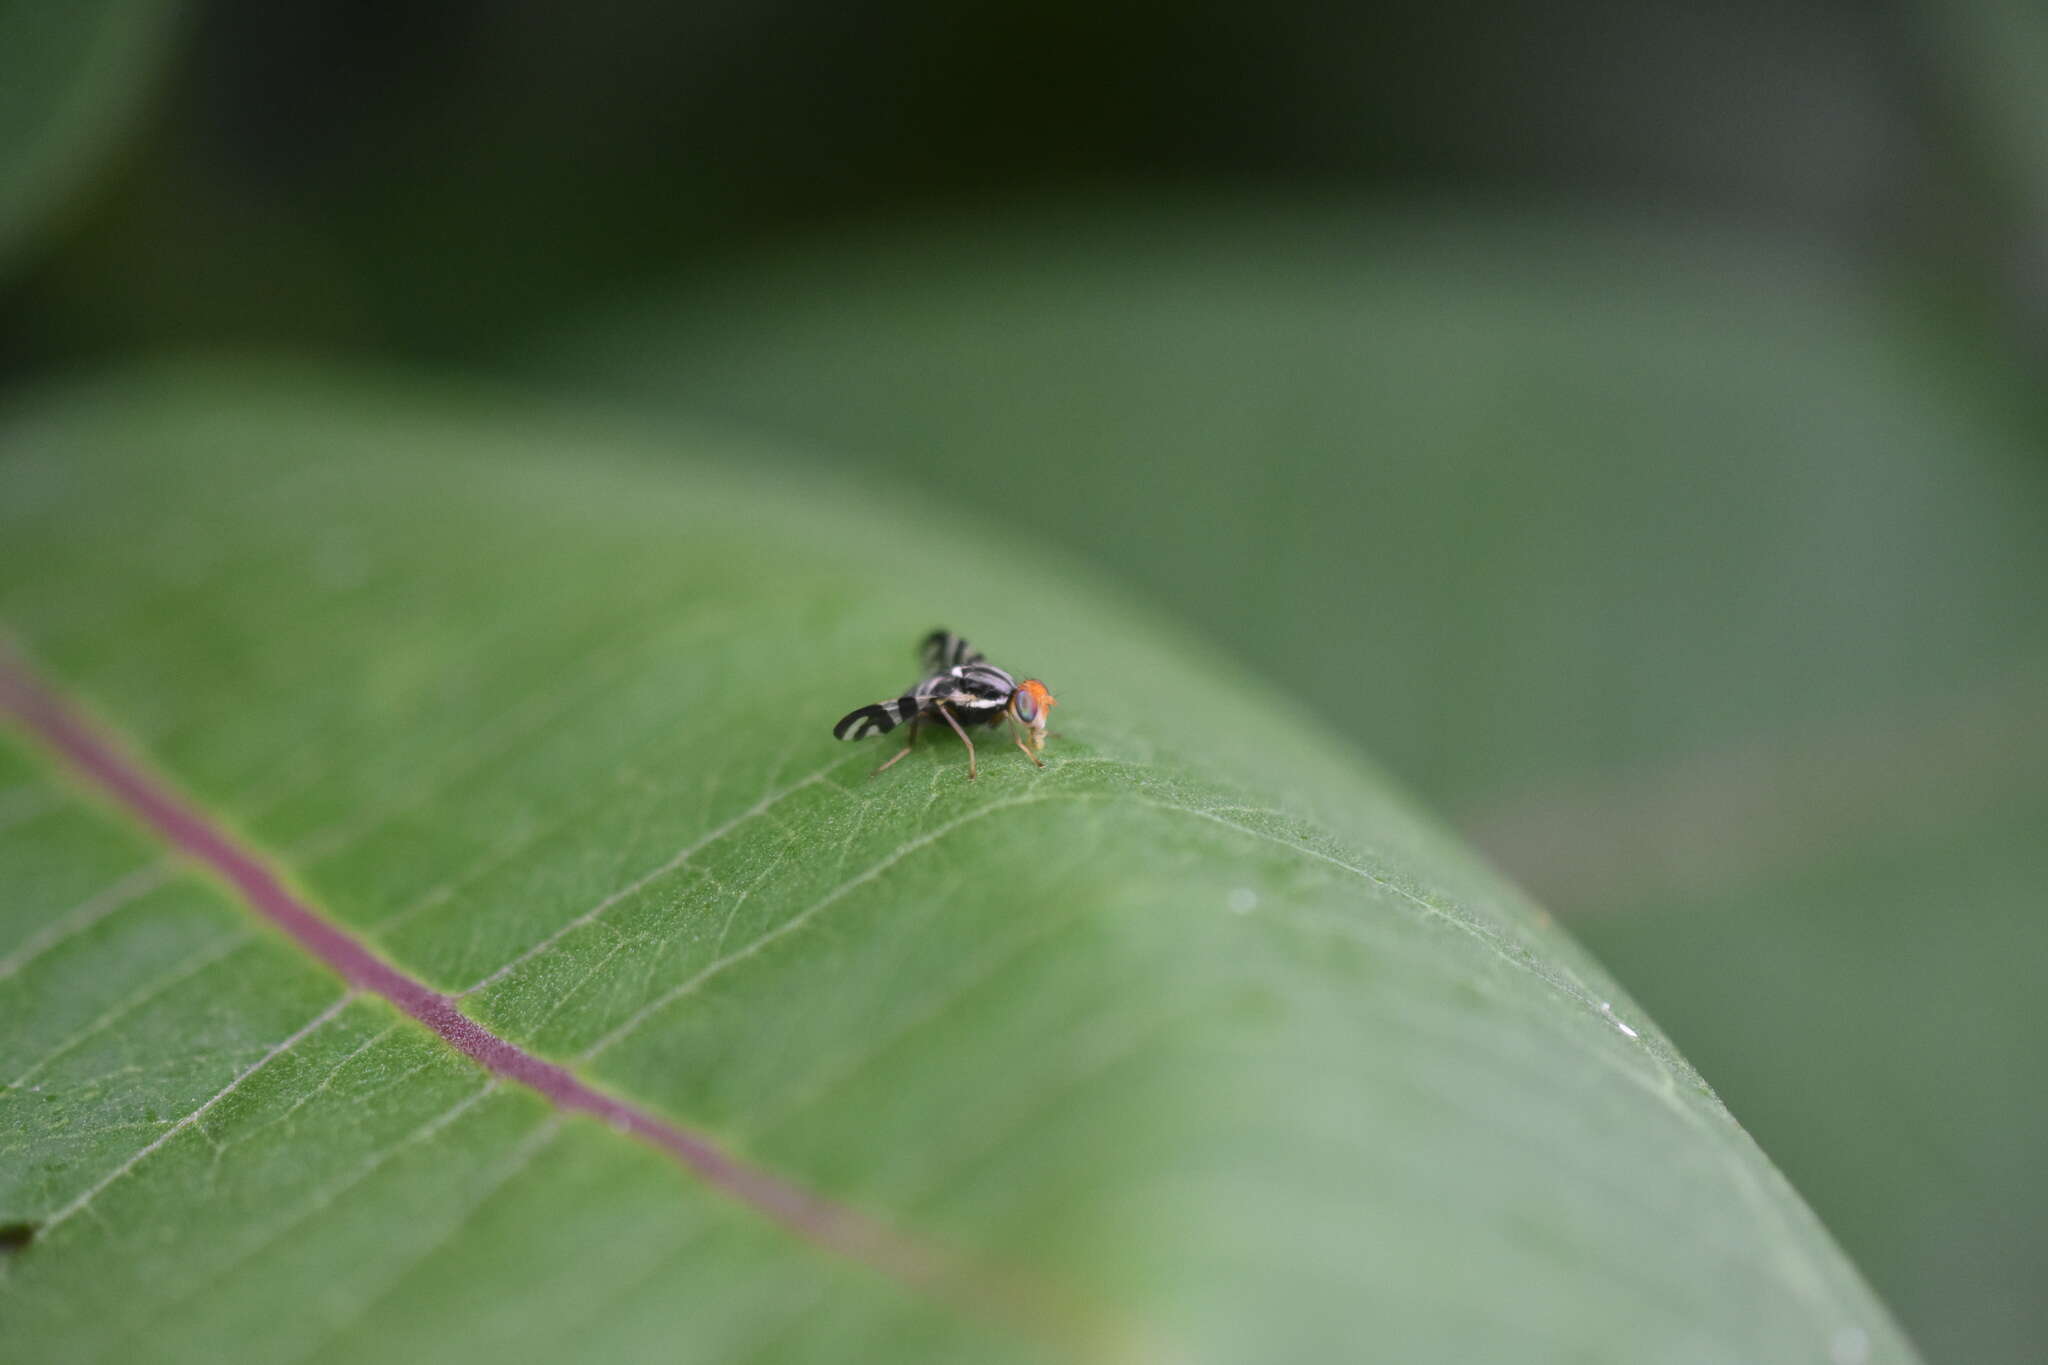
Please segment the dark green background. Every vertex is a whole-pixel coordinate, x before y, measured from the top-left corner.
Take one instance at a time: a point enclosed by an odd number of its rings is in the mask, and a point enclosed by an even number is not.
[[[166,348],[329,355],[590,399],[652,426],[719,424],[951,503],[957,520],[1019,523],[1109,569],[1347,730],[1537,891],[1654,1011],[1841,1238],[1933,1359],[2025,1360],[2048,1331],[2048,1106],[2039,1087],[2048,872],[2048,410],[2040,400],[2048,289],[2048,19],[2015,0],[1888,8],[1843,4],[1282,7],[776,7],[101,3],[71,28],[0,10],[0,365],[9,388]],[[994,594],[1029,594],[994,562],[966,567]]]

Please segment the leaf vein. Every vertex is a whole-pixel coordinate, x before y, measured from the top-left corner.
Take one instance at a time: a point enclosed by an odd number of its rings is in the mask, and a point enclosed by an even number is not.
[[[695,839],[660,864],[607,895],[538,942],[457,994],[458,1000],[490,987],[536,956],[548,951],[569,934],[597,919],[621,901],[684,866],[698,852],[730,834],[801,789],[821,782],[837,763],[833,763],[783,787],[773,789],[749,807]]]
[[[165,862],[156,862],[134,870],[106,888],[53,918],[0,961],[0,982],[9,979],[32,961],[66,941],[87,931],[120,908],[144,896],[168,880],[169,868]]]
[[[187,1129],[199,1124],[206,1114],[238,1089],[247,1080],[338,1015],[356,994],[352,988],[344,991],[338,999],[293,1033],[270,1048],[256,1061],[233,1076],[227,1084],[48,1218],[42,1227],[45,1234],[57,1228],[91,1204],[103,1191],[128,1174],[150,1156]]]
[[[769,931],[763,933],[739,949],[718,958],[681,983],[662,993],[579,1055],[579,1060],[590,1061],[634,1032],[657,1013],[693,993],[713,977],[754,956],[774,942],[802,928],[824,910],[855,889],[870,882],[913,853],[931,845],[952,832],[998,811],[1060,799],[1063,794],[1052,793],[1000,800],[975,809],[910,840]]]
[[[148,985],[110,1007],[82,1028],[63,1040],[5,1088],[18,1089],[28,1084],[50,1064],[145,1004],[197,974],[234,951],[254,941],[246,931],[237,930],[218,939],[183,960],[169,972],[152,980]]]

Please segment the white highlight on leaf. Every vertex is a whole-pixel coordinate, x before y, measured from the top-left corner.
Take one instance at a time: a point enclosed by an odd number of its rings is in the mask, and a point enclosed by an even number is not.
[[[1232,890],[1227,897],[1228,909],[1237,914],[1249,914],[1258,907],[1259,899],[1256,892],[1249,888],[1240,887]]]
[[[1640,1038],[1640,1034],[1633,1028],[1613,1015],[1611,1002],[1601,1001],[1599,1005],[1600,1012],[1608,1018],[1615,1026],[1621,1032],[1632,1039]]]
[[[1834,1365],[1863,1365],[1868,1360],[1870,1343],[1867,1333],[1860,1327],[1852,1325],[1840,1328],[1833,1335],[1830,1342],[1830,1356]]]

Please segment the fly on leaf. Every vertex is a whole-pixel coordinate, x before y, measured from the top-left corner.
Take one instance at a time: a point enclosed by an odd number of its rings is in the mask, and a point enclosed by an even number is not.
[[[901,696],[852,710],[833,727],[835,738],[855,740],[886,733],[907,721],[910,727],[906,746],[874,771],[878,774],[903,758],[915,744],[920,724],[929,719],[941,719],[959,735],[969,752],[968,779],[977,777],[974,744],[966,731],[977,724],[993,727],[1009,721],[1017,746],[1041,769],[1048,709],[1057,703],[1044,685],[1036,679],[1016,680],[1010,673],[989,663],[960,636],[938,629],[925,638],[920,651],[923,678]]]

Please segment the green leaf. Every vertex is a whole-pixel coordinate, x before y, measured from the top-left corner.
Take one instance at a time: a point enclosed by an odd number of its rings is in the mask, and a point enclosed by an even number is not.
[[[167,54],[179,7],[176,0],[69,0],[54,5],[25,2],[0,5],[0,266],[4,266],[30,234],[89,181],[133,119],[150,80]]]
[[[851,458],[874,480],[1014,494],[1037,525],[1275,677],[1410,782],[1561,916],[1684,1045],[1936,1359],[2032,1361],[2048,1331],[2048,1181],[2048,1091],[2014,1084],[2048,1048],[2032,965],[2048,958],[2044,800],[2048,486],[2033,391],[2002,399],[1988,347],[1916,317],[1834,256],[1692,222],[1278,203],[1020,207],[772,245],[633,298],[554,344],[531,368],[631,403],[778,433],[812,464]],[[1958,32],[1993,4],[1941,8]]]
[[[529,404],[202,370],[103,383],[19,409],[0,431],[0,609],[38,670],[317,910],[513,1044],[961,1267],[920,1285],[824,1236],[822,1247],[632,1138],[486,1073],[371,993],[357,993],[26,740],[0,751],[0,1055],[0,1223],[35,1226],[0,1267],[0,1349],[9,1359],[870,1359],[1911,1360],[1912,1353],[1819,1225],[1649,1020],[1560,931],[1289,705],[1019,537],[1002,481],[976,518],[936,518],[909,492],[790,474],[733,438],[662,438]],[[972,784],[957,741],[934,742],[870,781],[884,746],[835,744],[833,719],[906,683],[915,638],[941,622],[1052,686],[1062,702],[1044,771],[986,739]]]

